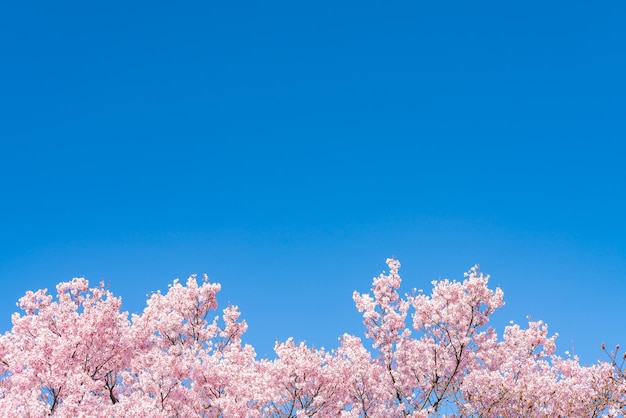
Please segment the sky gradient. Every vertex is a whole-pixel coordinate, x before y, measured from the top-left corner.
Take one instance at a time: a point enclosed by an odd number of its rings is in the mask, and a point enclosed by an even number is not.
[[[624,297],[626,293],[626,144],[626,5],[622,2],[526,2],[514,5],[497,2],[230,2],[226,4],[150,2],[4,2],[0,7],[0,233],[0,332],[8,331],[16,300],[25,293],[82,275],[94,283],[104,280],[131,313],[142,311],[147,294],[191,273],[207,273],[224,288],[217,300],[238,305],[250,327],[245,340],[255,346],[260,357],[271,356],[274,342],[289,337],[332,349],[344,331],[362,336],[364,329],[351,297],[354,290],[365,292],[391,255],[401,260],[405,289],[430,289],[431,279],[458,278],[477,262],[505,292],[506,305],[492,319],[499,332],[511,319],[523,324],[527,315],[546,321],[558,337],[559,352],[573,351],[587,364],[601,358],[600,342],[626,344]]]

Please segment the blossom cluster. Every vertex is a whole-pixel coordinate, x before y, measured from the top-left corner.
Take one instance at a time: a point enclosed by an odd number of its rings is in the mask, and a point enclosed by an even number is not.
[[[525,328],[512,323],[499,335],[488,324],[490,316],[504,303],[502,290],[488,288],[488,276],[481,274],[477,266],[467,272],[464,281],[435,281],[430,296],[420,292],[400,295],[399,261],[388,259],[389,272],[374,278],[370,294],[353,293],[356,308],[363,314],[366,341],[344,333],[336,350],[316,349],[290,339],[275,345],[276,358],[258,360],[254,348],[241,340],[247,328],[236,306],[228,306],[217,316],[219,284],[192,275],[184,285],[176,279],[165,294],[152,293],[143,312],[130,316],[121,310],[121,299],[113,295],[102,283],[92,288],[83,277],[58,284],[55,298],[45,290],[29,291],[19,302],[22,313],[13,314],[13,329],[0,337],[0,417],[128,417],[425,417],[429,416],[498,417],[571,417],[624,416],[626,412],[626,377],[618,346],[609,355],[609,360],[584,367],[575,356],[563,358],[556,355],[555,335],[550,336],[545,323],[531,320]]]

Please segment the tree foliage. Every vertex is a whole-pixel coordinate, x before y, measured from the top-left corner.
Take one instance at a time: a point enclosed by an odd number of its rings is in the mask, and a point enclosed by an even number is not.
[[[462,281],[435,281],[430,296],[421,292],[400,296],[399,261],[388,259],[389,273],[374,278],[370,294],[353,293],[356,307],[363,315],[367,345],[359,337],[344,334],[336,350],[316,349],[290,340],[275,345],[276,359],[257,360],[254,348],[241,341],[247,327],[236,306],[228,306],[217,316],[219,284],[191,276],[184,285],[175,280],[166,294],[152,293],[141,315],[121,313],[121,300],[101,284],[93,288],[82,278],[57,284],[55,299],[44,290],[29,292],[18,302],[23,314],[14,313],[12,330],[0,337],[0,417],[40,417],[44,416],[103,417],[149,416],[154,417],[416,417],[437,416],[492,417],[571,417],[624,416],[626,409],[626,379],[618,348],[608,353],[610,360],[584,367],[575,356],[560,357],[555,354],[555,335],[550,336],[544,322],[531,320],[525,328],[512,323],[500,336],[488,324],[490,315],[504,303],[502,290],[488,288],[488,278],[474,266]]]

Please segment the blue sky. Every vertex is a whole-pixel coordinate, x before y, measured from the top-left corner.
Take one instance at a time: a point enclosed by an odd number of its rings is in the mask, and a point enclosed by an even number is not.
[[[504,291],[507,304],[492,320],[500,330],[509,320],[544,319],[559,336],[559,352],[573,349],[588,364],[601,357],[600,342],[626,344],[623,304],[626,293],[626,198],[624,194],[626,139],[626,7],[623,2],[478,2],[185,2],[4,2],[0,7],[0,199],[0,329],[8,331],[16,300],[28,289],[54,288],[55,283],[83,275],[95,283],[104,279],[130,312],[142,311],[146,294],[192,273],[207,273],[224,287],[219,302],[238,304],[250,326],[247,338],[261,356],[271,355],[274,341],[292,337],[332,349],[343,332],[364,333],[351,297],[353,289],[365,292],[390,255],[400,259],[407,292],[413,287],[428,289],[433,278],[458,278],[476,262]]]

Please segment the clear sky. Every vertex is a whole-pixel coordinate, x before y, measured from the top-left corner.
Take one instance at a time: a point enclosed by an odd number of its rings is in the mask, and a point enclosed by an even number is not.
[[[558,337],[559,352],[573,349],[588,364],[601,357],[600,342],[626,344],[625,296],[626,292],[626,54],[626,6],[623,1],[487,2],[354,1],[276,2],[82,2],[4,1],[0,7],[0,328],[7,331],[16,300],[26,292],[83,275],[94,283],[104,279],[130,312],[142,311],[146,294],[192,273],[207,273],[224,287],[219,301],[238,305],[250,327],[245,340],[255,346],[260,357],[271,356],[274,342],[292,336],[315,346],[336,347],[337,337],[346,331],[362,336],[363,326],[351,298],[353,290],[366,291],[390,255],[400,259],[406,292],[414,287],[429,290],[431,279],[460,278],[476,262],[504,290],[506,305],[492,319],[499,330],[512,319],[523,324],[527,315],[546,321]]]

